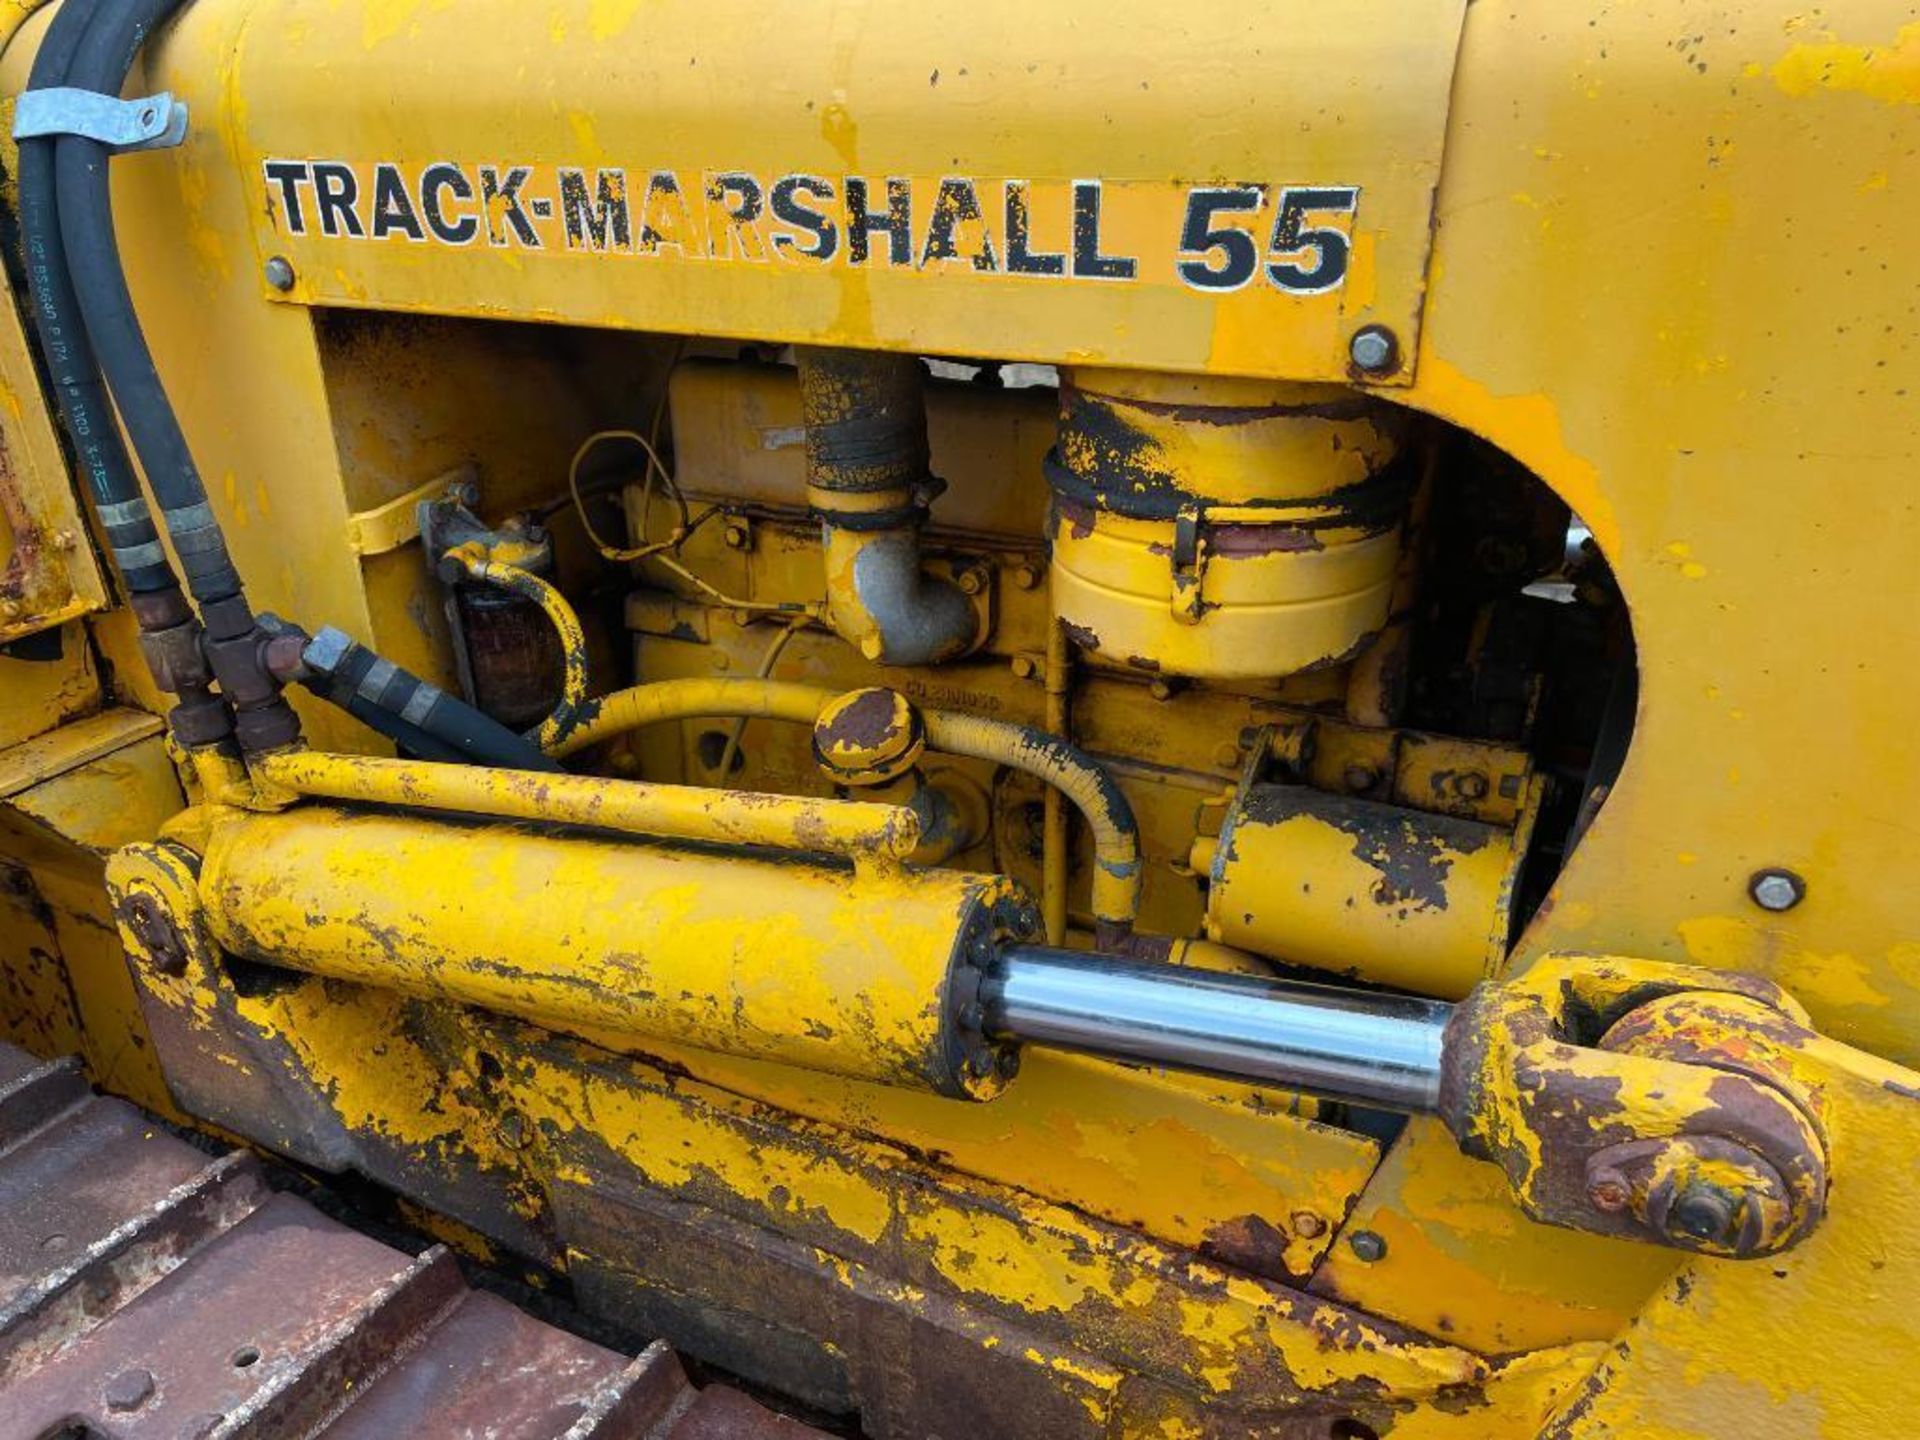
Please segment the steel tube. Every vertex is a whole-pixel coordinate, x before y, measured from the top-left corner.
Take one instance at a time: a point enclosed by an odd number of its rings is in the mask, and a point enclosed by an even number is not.
[[[1432,1112],[1438,1104],[1443,1029],[1454,1007],[1443,1002],[1201,970],[1048,948],[1015,946],[1005,950],[981,989],[986,1031],[993,1036],[1309,1092],[1320,1096],[1413,1113]]]

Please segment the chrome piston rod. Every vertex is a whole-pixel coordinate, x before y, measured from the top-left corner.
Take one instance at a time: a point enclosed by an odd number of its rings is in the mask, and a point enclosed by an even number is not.
[[[985,1027],[991,1035],[1106,1057],[1280,1086],[1334,1099],[1413,1113],[1433,1112],[1438,1106],[1443,1032],[1454,1007],[1443,1002],[1143,962],[1043,947],[1015,946],[1004,950],[980,988]]]

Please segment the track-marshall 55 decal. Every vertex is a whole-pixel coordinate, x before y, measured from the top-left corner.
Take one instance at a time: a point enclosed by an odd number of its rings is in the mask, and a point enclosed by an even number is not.
[[[440,162],[416,165],[271,158],[264,163],[267,205],[281,234],[352,241],[507,247],[524,250],[687,261],[887,268],[898,271],[956,270],[986,276],[1179,285],[1216,294],[1260,283],[1295,296],[1337,291],[1347,277],[1359,186],[1331,184],[1199,183],[963,177],[921,178],[625,170]]]

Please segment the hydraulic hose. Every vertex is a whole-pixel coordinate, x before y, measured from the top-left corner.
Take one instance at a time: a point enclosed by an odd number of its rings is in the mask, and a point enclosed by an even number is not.
[[[329,625],[320,630],[301,647],[299,664],[281,672],[423,758],[559,774],[563,767],[534,742],[380,656]],[[264,616],[270,632],[289,634],[283,623]]]
[[[24,265],[32,299],[32,313],[49,382],[77,460],[96,503],[113,555],[131,594],[148,602],[135,604],[143,624],[164,613],[161,625],[175,623],[186,616],[177,578],[161,544],[110,405],[68,270],[54,187],[56,141],[50,136],[20,140],[17,174]],[[37,54],[28,81],[29,90],[62,87],[102,0],[68,0],[58,9]],[[172,591],[175,604],[154,603]]]
[[[209,631],[218,634],[227,630],[206,607],[239,597],[241,588],[201,480],[139,324],[119,254],[110,200],[107,146],[83,136],[69,135],[58,138],[55,161],[56,203],[72,289],[108,385],[162,512],[163,520]],[[117,96],[147,36],[186,0],[129,0],[98,9],[66,74],[67,84]]]
[[[201,618],[197,645],[169,644],[155,674],[178,670],[200,683],[209,672],[220,688],[217,701],[202,690],[174,714],[175,733],[188,746],[223,743],[230,733],[249,755],[284,747],[300,740],[299,721],[262,659],[266,636],[248,606],[220,528],[139,324],[120,259],[113,221],[105,144],[70,133],[54,142],[53,209],[64,250],[68,289],[79,314],[100,372],[141,463]],[[126,0],[96,9],[65,69],[65,84],[117,97],[145,41],[186,0]],[[125,523],[145,508],[128,499],[104,518]]]

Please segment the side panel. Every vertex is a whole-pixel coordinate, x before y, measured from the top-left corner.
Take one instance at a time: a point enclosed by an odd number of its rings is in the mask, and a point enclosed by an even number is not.
[[[1920,450],[1920,338],[1913,298],[1920,276],[1911,223],[1920,189],[1913,6],[1870,0],[1821,20],[1788,3],[1747,4],[1706,15],[1688,6],[1476,7],[1468,18],[1440,201],[1432,292],[1412,400],[1490,438],[1552,483],[1590,526],[1631,604],[1640,661],[1639,717],[1625,769],[1522,947],[1622,953],[1764,973],[1797,994],[1827,1033],[1908,1064],[1920,1057],[1920,916],[1910,879],[1920,868],[1920,769],[1912,761],[1912,697],[1920,640],[1915,581],[1920,525],[1912,488]],[[1747,895],[1750,875],[1776,865],[1805,878],[1807,899],[1783,915],[1763,911]]]
[[[1251,6],[1078,8],[996,0],[886,7],[850,0],[784,7],[777,22],[750,0],[492,7],[480,44],[464,7],[306,6],[271,0],[251,7],[234,72],[235,155],[249,184],[256,264],[281,255],[293,265],[287,298],[299,301],[1057,361],[1344,378],[1351,331],[1377,321],[1410,338],[1417,321],[1462,0],[1375,6],[1351,0],[1273,0]],[[342,104],[343,84],[381,104]]]

